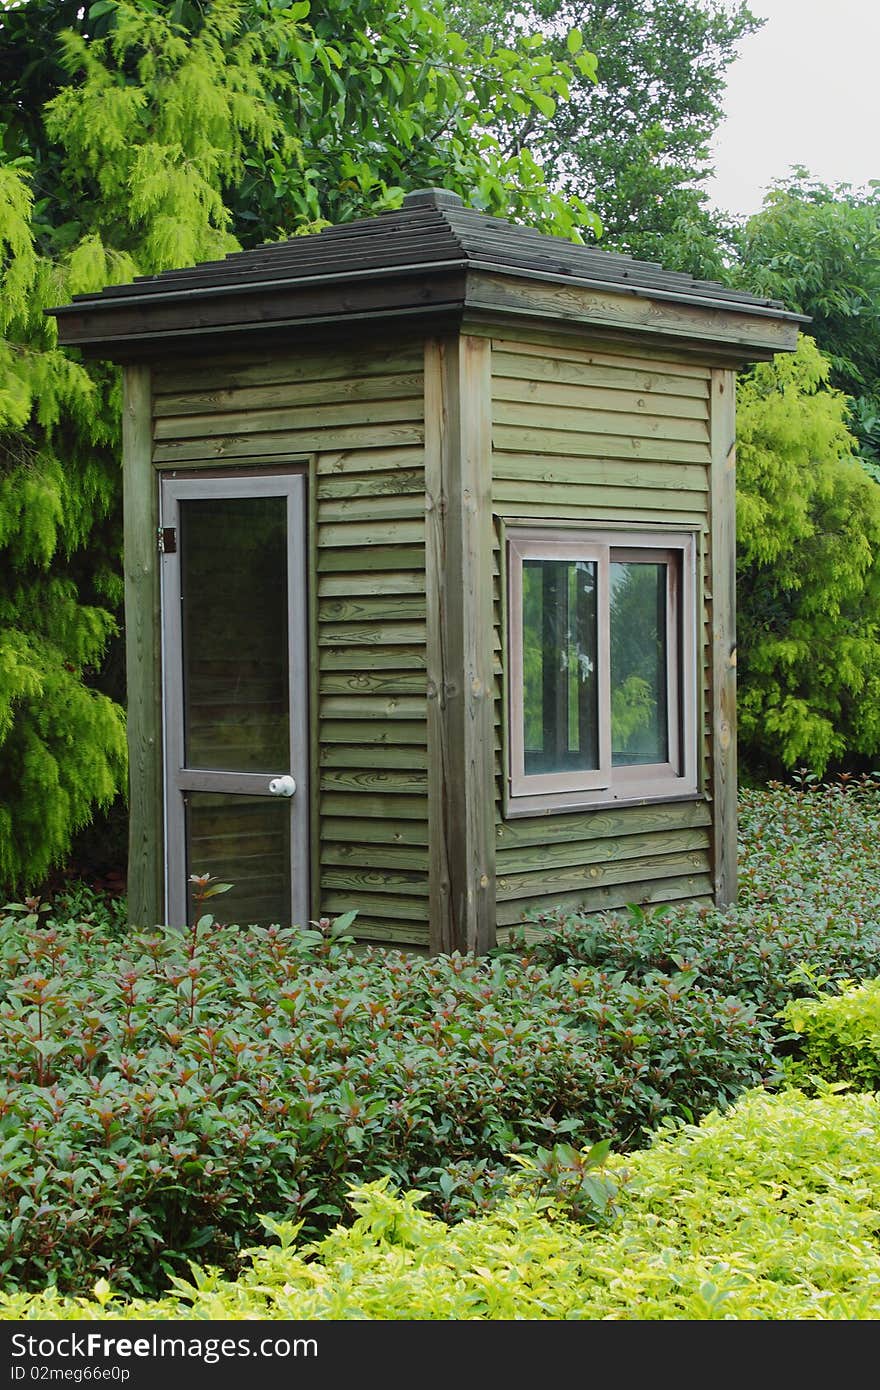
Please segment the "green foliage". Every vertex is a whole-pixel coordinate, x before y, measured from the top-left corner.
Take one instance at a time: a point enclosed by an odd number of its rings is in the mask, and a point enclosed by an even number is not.
[[[596,81],[575,72],[569,101],[560,104],[547,128],[539,132],[529,112],[494,123],[507,149],[539,148],[543,170],[554,186],[587,199],[601,216],[604,245],[696,274],[716,278],[732,246],[735,228],[729,219],[710,212],[701,184],[709,170],[709,142],[723,115],[722,101],[727,72],[741,39],[762,25],[742,0],[513,0],[457,0],[457,21],[474,33],[490,33],[502,42],[522,25],[554,35],[553,50],[561,61],[571,52],[565,31],[583,32],[597,59]]]
[[[761,212],[746,223],[738,236],[739,279],[753,292],[782,299],[789,308],[811,315],[809,331],[831,363],[830,383],[850,397],[850,426],[859,441],[861,455],[875,479],[880,471],[880,289],[880,184],[873,183],[860,192],[845,184],[830,187],[810,179],[802,169],[769,192]]]
[[[880,491],[858,462],[855,440],[848,431],[846,397],[828,386],[828,366],[812,339],[801,336],[797,351],[757,365],[739,381],[737,404],[737,508],[738,712],[740,747],[749,766],[772,774],[804,765],[821,776],[832,761],[855,755],[874,756],[880,749]]]
[[[875,1095],[804,1095],[794,1089],[774,1098],[757,1089],[726,1113],[664,1135],[647,1151],[605,1163],[604,1176],[623,1179],[620,1218],[608,1228],[586,1229],[569,1221],[564,1205],[552,1212],[527,1196],[512,1194],[490,1214],[450,1226],[422,1211],[420,1191],[396,1193],[385,1178],[356,1188],[349,1196],[357,1218],[318,1242],[303,1244],[296,1223],[266,1222],[278,1244],[250,1251],[251,1261],[236,1283],[198,1265],[161,1301],[124,1298],[101,1282],[91,1296],[66,1300],[55,1294],[0,1294],[0,1317],[52,1319],[467,1320],[868,1320],[880,1317],[880,1260],[876,1240],[880,1170],[880,1106]]]
[[[595,60],[582,46],[557,63],[528,35],[500,48],[468,42],[452,31],[439,6],[415,2],[403,8],[376,0],[354,0],[344,6],[213,0],[209,3],[109,0],[84,8],[63,0],[4,5],[0,37],[0,782],[0,882],[9,891],[29,891],[67,854],[75,831],[125,792],[126,772],[118,635],[120,602],[119,380],[115,371],[59,351],[46,309],[85,292],[400,203],[406,187],[442,182],[476,205],[577,237],[597,222],[582,200],[553,194],[530,150],[504,151],[489,129],[493,121],[526,112],[542,131],[575,73],[591,74]]]
[[[880,978],[857,984],[849,983],[839,995],[822,994],[819,998],[791,1000],[782,1011],[783,1019],[797,1039],[797,1052],[787,1064],[791,1075],[804,1085],[818,1077],[825,1083],[843,1082],[861,1091],[880,1091]]]
[[[521,1180],[540,1203],[567,1192],[580,1220],[601,1221],[614,1198],[594,1171],[605,1149],[586,1158],[574,1150],[611,1140],[620,1151],[644,1144],[663,1117],[692,1118],[729,1103],[746,1085],[769,1081],[775,1073],[766,1029],[742,1000],[709,995],[685,973],[647,975],[640,980],[586,967],[548,970],[525,961],[403,957],[391,952],[357,951],[337,932],[219,928],[207,912],[193,931],[119,929],[87,898],[85,917],[71,919],[69,895],[55,912],[34,901],[7,909],[0,928],[0,1027],[4,1067],[0,1089],[0,1273],[7,1282],[38,1289],[52,1279],[62,1290],[83,1291],[100,1274],[129,1292],[156,1291],[194,1255],[232,1270],[241,1247],[259,1238],[259,1216],[299,1218],[313,1235],[342,1217],[348,1185],[391,1175],[397,1185],[423,1188],[432,1211],[447,1221],[495,1206],[514,1154],[535,1160]]]
[[[880,786],[874,778],[843,778],[827,785],[803,779],[797,784],[739,791],[740,885],[738,905],[724,910],[687,905],[583,916],[554,912],[534,913],[526,926],[531,936],[538,924],[542,933],[535,939],[515,938],[504,951],[548,969],[584,967],[619,973],[632,983],[660,972],[676,972],[698,981],[705,991],[748,1001],[765,1024],[774,1028],[778,1048],[784,1049],[778,1014],[790,1000],[815,996],[817,977],[826,989],[838,988],[853,975],[866,978],[880,974],[880,870],[876,863]]]
[[[876,781],[843,777],[825,787],[808,775],[795,784],[741,792],[741,906],[724,914],[684,908],[605,915],[601,923],[576,920],[495,960],[417,959],[348,948],[345,917],[325,933],[240,932],[205,921],[196,932],[131,932],[120,905],[77,885],[53,901],[7,907],[0,936],[5,997],[0,1005],[6,1075],[0,1094],[0,1235],[6,1287],[0,1317],[630,1317],[635,1306],[649,1318],[875,1316],[880,1304],[863,1251],[876,1226],[876,1097],[833,1094],[838,1083],[876,1079],[876,987],[851,992],[835,1016],[830,994],[880,974],[880,878],[875,851],[880,808]],[[228,1283],[245,1248],[267,1228],[282,1246],[258,1252],[238,1283]],[[785,1079],[766,1051],[771,1027],[787,1071],[814,1095],[769,1091]],[[53,1280],[82,1301],[25,1293]],[[173,1290],[160,1304],[121,1300],[165,1286]]]

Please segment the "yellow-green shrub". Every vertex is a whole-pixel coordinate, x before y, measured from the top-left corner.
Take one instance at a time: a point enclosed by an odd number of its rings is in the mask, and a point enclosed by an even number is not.
[[[840,995],[823,995],[816,999],[794,999],[781,1011],[781,1015],[798,1039],[798,1054],[787,1065],[793,1078],[819,1077],[826,1081],[844,1081],[861,1090],[880,1090],[880,979],[872,979],[858,984],[854,983]]]
[[[7,1319],[331,1319],[414,1320],[531,1319],[648,1320],[771,1319],[788,1320],[873,1319],[880,1316],[880,1102],[874,1094],[824,1094],[811,1099],[796,1089],[774,1096],[755,1089],[724,1115],[713,1113],[701,1125],[666,1131],[648,1150],[608,1161],[609,1176],[627,1174],[620,1220],[611,1230],[585,1229],[515,1185],[508,1200],[487,1216],[449,1226],[419,1210],[419,1193],[394,1194],[384,1179],[352,1192],[356,1223],[297,1249],[295,1226],[276,1226],[280,1245],[251,1252],[251,1264],[236,1283],[196,1268],[190,1285],[178,1280],[175,1294],[159,1301],[118,1302],[104,1285],[92,1299],[64,1299],[56,1295],[0,1295],[0,1317]]]

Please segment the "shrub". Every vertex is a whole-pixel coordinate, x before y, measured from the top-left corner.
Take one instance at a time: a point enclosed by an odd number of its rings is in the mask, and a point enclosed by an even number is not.
[[[845,1082],[860,1090],[880,1090],[880,980],[875,979],[845,989],[841,995],[791,1001],[781,1013],[797,1040],[797,1053],[787,1064],[790,1075],[806,1085],[808,1078],[820,1078],[826,1082]]]
[[[595,917],[552,911],[534,914],[506,950],[545,967],[582,965],[623,972],[629,980],[642,980],[654,972],[691,971],[705,990],[746,999],[769,1024],[790,999],[815,994],[814,977],[819,975],[829,991],[844,980],[880,974],[880,867],[876,855],[880,784],[875,778],[844,778],[824,786],[808,776],[789,788],[776,783],[765,789],[743,789],[740,794],[740,893],[737,907],[723,911],[692,906],[637,908]],[[541,937],[525,940],[537,928]]]
[[[533,1155],[543,1167],[543,1187],[580,1190],[584,1219],[601,1218],[602,1200],[572,1150],[609,1139],[622,1151],[644,1144],[663,1116],[697,1117],[774,1075],[768,1032],[741,1001],[708,994],[686,973],[628,981],[620,973],[451,956],[428,960],[377,950],[355,951],[347,941],[315,931],[221,927],[205,918],[198,930],[117,931],[103,921],[64,920],[31,904],[8,910],[0,928],[0,1026],[5,1064],[0,1095],[0,1272],[8,1284],[80,1291],[101,1275],[128,1292],[155,1292],[193,1256],[232,1270],[241,1248],[259,1238],[263,1216],[302,1220],[305,1233],[316,1236],[342,1217],[348,1186],[389,1176],[397,1186],[424,1188],[430,1210],[447,1220],[490,1208],[502,1192],[512,1155]]]
[[[63,1299],[56,1295],[0,1294],[0,1318],[140,1319],[609,1320],[866,1320],[880,1317],[880,1262],[876,1234],[880,1218],[880,1102],[875,1095],[827,1095],[811,1099],[793,1089],[775,1097],[753,1090],[723,1115],[711,1114],[700,1125],[671,1129],[641,1153],[609,1159],[603,1172],[622,1179],[620,1217],[610,1228],[586,1229],[572,1222],[563,1208],[543,1206],[527,1193],[514,1190],[489,1214],[450,1226],[421,1210],[422,1193],[396,1194],[385,1179],[358,1188],[350,1195],[357,1219],[315,1243],[300,1244],[296,1223],[268,1223],[280,1244],[249,1252],[252,1260],[236,1283],[216,1271],[197,1268],[163,1300],[121,1300],[102,1284],[91,1298]]]

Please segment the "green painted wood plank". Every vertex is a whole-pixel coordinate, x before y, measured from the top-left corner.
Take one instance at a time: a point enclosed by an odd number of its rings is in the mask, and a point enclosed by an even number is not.
[[[592,368],[606,366],[616,373],[622,370],[655,373],[671,376],[685,383],[689,377],[701,383],[704,391],[708,391],[709,367],[695,359],[678,356],[667,348],[660,349],[646,342],[637,347],[633,343],[595,344],[585,347],[574,345],[570,339],[550,332],[530,328],[526,334],[513,340],[497,336],[493,338],[493,361],[505,366],[509,357],[537,359],[539,363],[569,363]]]
[[[555,349],[545,350],[539,355],[515,349],[509,352],[496,344],[493,350],[493,393],[497,388],[497,383],[511,379],[564,384],[577,388],[621,390],[636,394],[664,395],[699,402],[708,400],[708,376],[706,372],[692,375],[665,370],[662,362],[652,363],[640,368],[624,357],[596,359],[585,353],[575,356],[573,350],[562,353]]]
[[[399,721],[417,721],[424,724],[427,717],[427,700],[424,694],[417,696],[358,694],[325,697],[320,703],[320,716],[327,720],[352,720],[365,719]]]
[[[572,407],[566,408],[537,401],[516,402],[497,399],[494,403],[494,417],[496,429],[505,426],[539,431],[545,429],[581,436],[618,437],[664,441],[668,443],[690,442],[709,448],[709,431],[706,419],[684,419],[676,417],[627,414]]]
[[[155,374],[156,394],[178,394],[185,390],[231,389],[252,385],[264,385],[279,382],[323,381],[420,372],[422,367],[422,352],[420,343],[383,348],[379,346],[339,351],[322,351],[318,354],[280,351],[275,348],[263,352],[231,353],[212,357],[209,363],[188,364],[179,362],[157,368]]]
[[[708,464],[710,457],[710,449],[708,443],[617,435],[578,433],[559,429],[504,425],[496,423],[493,428],[493,445],[496,450],[541,455],[561,455],[569,457],[581,452],[586,456],[627,459],[652,459]]]
[[[320,646],[358,646],[371,647],[424,645],[425,624],[414,622],[385,622],[372,624],[338,623],[325,623],[320,626],[319,640]]]
[[[494,944],[494,838],[492,818],[491,581],[492,529],[491,504],[491,351],[489,341],[464,334],[454,341],[429,342],[426,347],[426,470],[429,745],[431,839],[431,944],[434,951],[462,950],[482,954]]]
[[[373,547],[378,551],[385,546],[419,543],[424,544],[424,520],[414,519],[351,522],[320,525],[318,532],[318,543],[322,548],[333,547],[345,548],[356,547],[367,552]],[[368,552],[361,557],[361,568],[370,566],[378,568],[381,562],[376,554],[372,559]]]
[[[395,820],[387,816],[367,818],[341,815],[337,816],[325,816],[321,829],[322,838],[329,843],[378,844],[392,846],[420,846],[426,850],[428,846],[428,831],[426,822],[407,820]]]
[[[375,767],[378,761],[383,767],[422,770],[427,768],[427,748],[409,743],[399,747],[383,746],[380,753],[374,745],[361,746],[326,744],[321,749],[319,762],[322,767],[335,768]]]
[[[381,447],[330,449],[317,456],[318,487],[322,490],[327,482],[349,478],[354,481],[360,477],[375,472],[389,474],[408,471],[422,472],[423,468],[423,449],[409,446]]]
[[[569,868],[622,861],[667,853],[709,852],[711,841],[708,827],[636,834],[615,838],[606,838],[575,842],[562,840],[552,844],[537,844],[499,849],[496,862],[499,881],[510,876],[558,868]]]
[[[254,455],[265,456],[285,456],[317,453],[352,446],[364,448],[372,444],[386,448],[396,444],[417,444],[423,441],[423,428],[421,424],[384,422],[371,426],[364,424],[337,427],[328,421],[327,427],[271,432],[249,432],[245,434],[207,433],[200,437],[159,441],[154,447],[154,458],[157,463],[182,464],[197,460],[230,461],[243,461]]]
[[[678,461],[645,460],[622,462],[596,458],[553,456],[524,457],[520,454],[508,454],[498,450],[493,455],[493,478],[495,486],[506,479],[538,482],[551,486],[615,487],[637,490],[643,488],[659,491],[695,491],[708,493],[709,471],[706,464],[685,464]]]
[[[155,408],[156,419],[186,415],[214,415],[226,412],[234,414],[295,406],[320,406],[335,402],[342,403],[406,398],[415,401],[420,414],[423,392],[423,380],[421,370],[404,374],[384,374],[367,377],[344,377],[277,382],[257,385],[240,385],[219,389],[209,385],[200,389],[174,390],[157,397]]]
[[[324,770],[320,776],[321,791],[338,794],[342,792],[360,793],[370,795],[385,794],[395,798],[411,794],[422,799],[427,796],[427,774],[417,770],[389,770],[381,769],[366,769]],[[398,809],[390,814],[402,814]],[[322,801],[322,809],[327,810]],[[355,814],[354,807],[351,813]]]
[[[425,916],[425,903],[416,899],[399,909],[396,917],[390,912],[386,912],[370,897],[359,906],[351,934],[361,941],[372,941],[402,949],[420,944],[424,946],[428,925]],[[344,895],[330,890],[325,896],[325,906],[328,916],[340,915],[354,906]]]
[[[504,875],[503,883],[499,878],[497,892],[498,903],[526,897],[551,896],[581,888],[590,889],[604,883],[636,883],[644,879],[657,880],[709,872],[709,856],[706,851],[697,849],[681,853],[651,854],[643,858],[629,859],[619,862],[605,860],[587,865],[566,868],[552,867],[548,870]]]
[[[533,502],[496,499],[495,508],[511,521],[516,518],[537,521],[552,519],[610,524],[619,523],[621,518],[620,507],[601,506],[593,504],[588,507],[576,508],[563,502],[542,502],[539,507]],[[627,507],[627,521],[654,525],[675,524],[687,527],[698,526],[705,515],[702,510],[670,506],[667,499],[666,505],[659,505],[652,508],[631,506]]]
[[[320,671],[338,671],[355,672],[367,670],[425,671],[425,647],[400,645],[381,650],[367,646],[320,649],[318,653]]]
[[[736,630],[735,407],[735,373],[727,370],[715,370],[712,377],[712,430],[713,452],[711,483],[711,504],[712,684],[713,688],[712,719],[713,800],[715,824],[715,900],[720,907],[736,901],[737,892]]]
[[[424,674],[420,672],[358,672],[345,671],[341,672],[321,672],[318,691],[321,696],[372,693],[389,696],[414,695],[425,695],[426,683]]]
[[[369,892],[363,889],[353,889],[347,892],[331,886],[322,888],[322,904],[325,912],[340,914],[354,907],[370,918],[380,919],[388,918],[413,922],[411,930],[415,931],[415,923],[425,923],[427,911],[427,900],[414,894],[399,897]],[[357,930],[356,923],[352,930]]]
[[[314,454],[309,460],[307,495],[307,533],[306,537],[308,585],[306,598],[308,621],[308,649],[309,671],[308,675],[309,767],[308,789],[309,799],[309,901],[311,917],[316,920],[319,915],[320,844],[319,840],[321,821],[319,788],[317,775],[320,748],[317,712],[318,702],[318,671],[316,659],[318,626],[316,586],[311,581],[316,559],[316,460]]]
[[[318,576],[317,594],[320,599],[361,599],[368,597],[417,594],[423,596],[425,592],[425,577],[423,572],[403,571],[375,572],[368,571],[359,573],[348,573]]]
[[[321,478],[318,489],[319,497],[322,503],[330,499],[351,499],[380,498],[384,496],[401,496],[409,494],[424,496],[424,471],[415,467],[391,472],[385,470],[361,475],[343,474]]]
[[[326,547],[318,552],[316,568],[318,574],[348,574],[353,572],[361,576],[370,572],[383,573],[394,570],[413,571],[423,570],[425,555],[424,545],[393,545],[385,547],[373,544],[365,556],[363,547],[333,550]]]
[[[519,923],[527,911],[542,911],[559,910],[570,913],[593,913],[623,908],[630,904],[643,905],[671,902],[711,901],[712,879],[708,873],[694,874],[672,879],[663,878],[652,881],[632,881],[621,884],[607,884],[594,889],[538,897],[532,900],[513,900],[498,905],[498,928]]]
[[[509,924],[498,926],[498,945],[509,945],[514,938],[518,941],[524,938],[527,943],[535,943],[546,937],[550,928],[536,920],[518,919]],[[612,890],[608,889],[608,896],[601,907],[591,907],[583,914],[577,914],[598,921],[610,911],[625,909],[627,905],[625,901],[617,902],[612,899]],[[710,895],[691,897],[685,899],[671,898],[659,893],[654,898],[645,901],[644,905],[657,905],[663,903],[686,902],[695,906],[711,906],[713,900]]]
[[[727,346],[731,358],[752,357],[762,351],[772,354],[793,346],[797,326],[775,317],[756,320],[755,316],[736,308],[714,310],[708,316],[703,306],[676,301],[660,301],[611,290],[514,277],[506,274],[485,272],[476,278],[467,300],[475,316],[493,313],[531,315],[570,326],[576,331],[625,331],[644,344],[653,337],[678,338],[704,355],[710,348],[716,360]]]
[[[403,870],[360,868],[354,865],[343,866],[329,865],[325,862],[322,872],[322,889],[368,896],[375,902],[375,895],[401,894],[407,897],[428,898],[428,885],[427,872],[407,872]]]
[[[376,522],[395,522],[416,519],[422,521],[424,517],[424,492],[420,489],[414,493],[373,495],[343,498],[319,499],[317,520],[321,527],[339,523],[365,523],[374,532]],[[367,543],[374,543],[371,538]]]
[[[595,414],[598,420],[613,420],[618,413],[622,418],[621,431],[629,434],[632,426],[622,421],[639,421],[653,429],[659,421],[679,420],[698,421],[705,425],[708,420],[708,407],[705,395],[674,395],[633,391],[621,388],[600,387],[583,383],[575,385],[561,382],[500,376],[495,374],[492,387],[496,413],[501,419],[509,404],[532,404],[545,416],[565,416],[568,412],[587,410]]]
[[[668,508],[674,511],[685,511],[700,518],[705,516],[706,493],[681,490],[656,491],[647,487],[607,486],[584,487],[573,484],[555,490],[544,481],[528,481],[500,479],[493,482],[493,502],[498,506],[508,503],[529,503],[536,514],[540,514],[541,504],[546,501],[557,507],[570,504],[573,516],[596,506],[601,506],[605,512],[617,508],[619,517],[627,517],[634,511],[662,512]]]
[[[414,595],[377,596],[319,599],[319,618],[322,625],[354,622],[364,625],[373,623],[382,624],[395,621],[416,622],[425,621],[425,597],[419,593]]]
[[[124,370],[122,424],[124,514],[124,573],[126,617],[127,723],[129,766],[128,905],[131,922],[150,927],[163,920],[164,909],[162,728],[159,593],[159,556],[157,546],[158,506],[157,481],[151,465],[151,377],[149,368],[137,364]]]
[[[324,864],[346,869],[366,870],[375,869],[401,869],[408,873],[418,873],[423,877],[426,891],[428,878],[428,845],[335,844],[326,839],[320,851]],[[329,886],[329,878],[325,872],[323,882]]]
[[[376,719],[372,720],[350,721],[338,719],[325,719],[321,717],[320,738],[322,744],[334,743],[357,744],[376,746],[376,761],[382,762],[381,748],[405,745],[425,746],[427,738],[425,721],[403,719],[385,722]]]
[[[499,817],[496,827],[497,854],[505,854],[507,847],[539,846],[564,841],[589,842],[628,836],[640,836],[657,832],[705,827],[711,825],[711,807],[705,799],[618,808],[599,808],[591,811],[518,818],[504,822]]]
[[[427,921],[407,923],[394,923],[378,918],[366,918],[359,913],[351,932],[362,945],[364,953],[381,949],[395,951],[406,956],[427,956],[428,926]]]
[[[385,820],[409,819],[427,825],[427,796],[418,794],[419,788],[395,792],[379,790],[375,793],[368,791],[358,792],[349,790],[352,779],[345,778],[341,789],[327,788],[322,794],[320,803],[322,816],[334,818],[359,818],[365,821],[374,820],[381,824]],[[424,783],[420,788],[424,794]]]

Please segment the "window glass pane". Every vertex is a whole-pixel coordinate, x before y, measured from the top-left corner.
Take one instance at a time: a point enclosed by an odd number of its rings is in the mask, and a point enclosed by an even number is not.
[[[522,619],[524,773],[530,774],[598,768],[598,720],[596,568],[595,561],[526,559],[522,566]]]
[[[289,768],[286,499],[282,497],[184,500],[180,506],[185,743],[185,766],[204,769],[278,772]]]
[[[253,797],[215,793],[186,793],[186,844],[187,874],[209,874],[234,886],[230,891],[208,899],[202,910],[213,914],[218,921],[243,925],[291,925],[290,835],[291,807],[287,798]],[[196,909],[189,886],[188,917],[191,923]]]
[[[666,629],[667,565],[662,563],[612,562],[610,566],[610,606],[612,763],[617,766],[666,762],[669,757],[667,695],[668,638]]]

